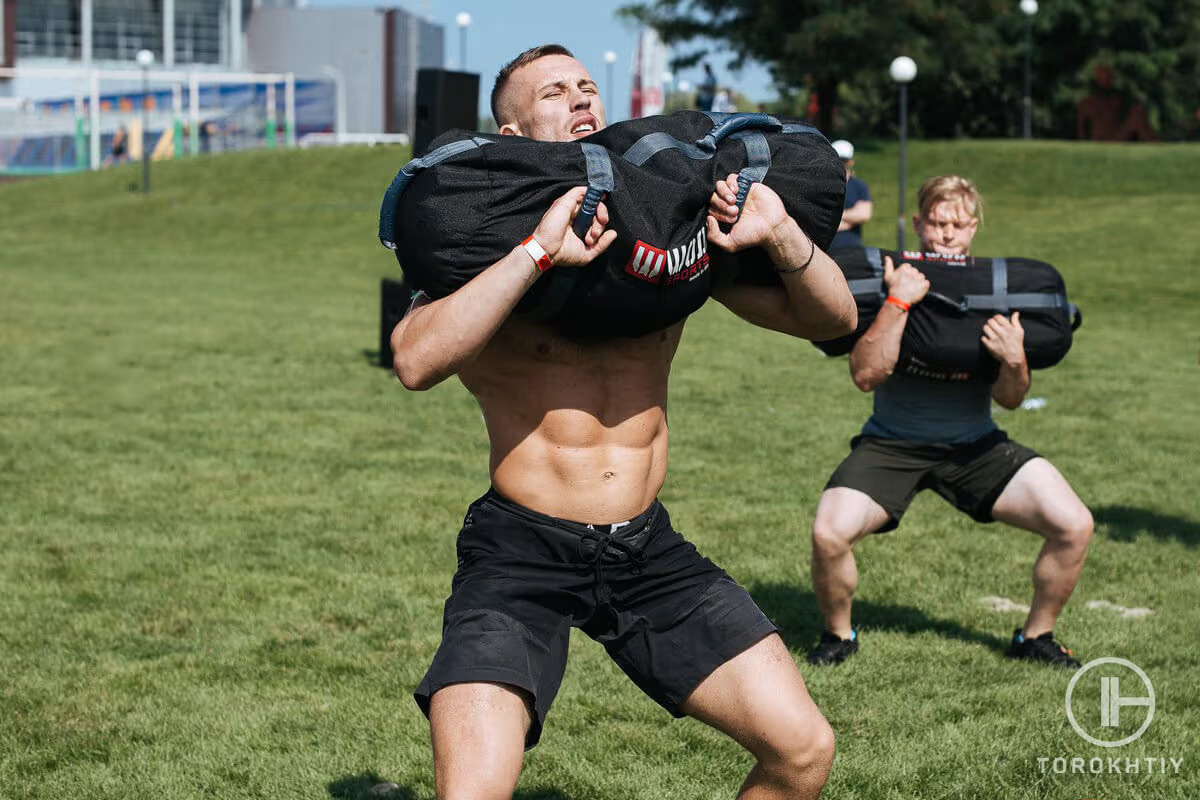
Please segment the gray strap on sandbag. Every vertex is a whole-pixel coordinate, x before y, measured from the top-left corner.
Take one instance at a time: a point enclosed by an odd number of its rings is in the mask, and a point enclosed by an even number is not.
[[[419,171],[436,165],[450,158],[494,142],[488,139],[474,137],[446,144],[420,158],[413,159],[400,170],[388,188],[380,210],[379,237],[384,246],[396,250],[395,233],[395,216],[399,198],[410,181]]]
[[[592,225],[599,204],[615,187],[615,178],[608,150],[602,146],[594,143],[581,142],[580,146],[585,157],[588,185],[581,207],[573,224],[573,231],[582,240]],[[556,271],[549,279],[542,298],[537,307],[525,316],[536,321],[544,321],[556,315],[565,305],[583,271],[578,269]]]
[[[787,134],[803,133],[820,135],[824,138],[823,134],[815,127],[806,123],[789,123],[782,126],[781,132]]]
[[[994,258],[992,261],[993,275],[992,295],[965,295],[964,300],[965,310],[987,310],[1007,313],[1013,309],[1048,309],[1061,308],[1070,310],[1072,305],[1063,294],[1027,293],[1008,293],[1008,267],[1006,258]],[[1074,315],[1078,315],[1077,308]]]
[[[713,153],[699,148],[694,144],[680,141],[667,132],[655,132],[642,137],[622,154],[625,159],[635,166],[641,166],[654,155],[665,150],[675,150],[694,160],[705,160],[711,158]]]

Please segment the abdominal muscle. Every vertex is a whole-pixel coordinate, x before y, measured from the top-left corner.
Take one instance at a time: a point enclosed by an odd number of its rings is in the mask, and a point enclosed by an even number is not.
[[[475,361],[460,371],[460,378],[482,407],[491,443],[491,475],[494,488],[506,498],[544,514],[585,523],[612,523],[636,517],[654,501],[666,477],[668,442],[666,406],[670,365],[682,333],[682,324],[638,339],[620,339],[597,344],[580,344],[561,338],[542,326],[510,318]]]

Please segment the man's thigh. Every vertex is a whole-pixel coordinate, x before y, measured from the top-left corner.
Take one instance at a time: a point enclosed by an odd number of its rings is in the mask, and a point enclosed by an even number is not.
[[[429,712],[438,797],[459,796],[468,788],[479,796],[508,796],[515,788],[520,774],[527,735],[532,721],[530,696],[505,684],[481,683],[450,684],[436,692],[431,699]]]
[[[1009,482],[995,503],[992,512],[994,519],[1047,536],[1059,533],[1066,533],[1091,525],[1090,512],[1060,472],[1045,458],[1036,458],[1024,464]]]
[[[612,658],[645,693],[677,717],[684,715],[679,706],[711,672],[778,629],[759,608],[747,591],[671,526],[664,509],[659,527],[641,555],[622,567],[605,567],[600,590],[606,597],[595,618],[583,626],[583,631],[604,646]]]
[[[685,713],[726,733],[760,759],[781,748],[782,744],[811,736],[828,735],[828,724],[809,694],[801,674],[789,652],[778,635],[770,635],[720,667],[701,683],[681,707]]]
[[[868,497],[886,513],[886,519],[871,530],[886,532],[896,528],[930,470],[938,463],[945,448],[895,440],[888,440],[863,436],[852,440],[852,451],[839,465],[826,484],[825,491],[838,488],[851,489]]]
[[[975,442],[961,446],[931,473],[929,484],[933,490],[978,522],[989,523],[996,519],[993,512],[999,499],[1022,469],[1029,463],[1040,458],[1036,452],[1010,439],[1003,431],[997,430]]]

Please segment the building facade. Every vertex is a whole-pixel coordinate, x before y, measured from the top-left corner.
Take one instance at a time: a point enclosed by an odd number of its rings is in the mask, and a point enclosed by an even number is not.
[[[135,55],[142,49],[155,54],[154,69],[209,73],[291,73],[299,80],[335,83],[347,132],[413,134],[417,68],[443,66],[444,28],[400,8],[355,7],[311,8],[301,0],[0,0],[0,66],[17,67],[16,75],[0,76],[0,105],[79,94],[79,82],[45,76],[55,69],[136,70]],[[124,85],[106,80],[103,91],[137,91],[136,79]]]

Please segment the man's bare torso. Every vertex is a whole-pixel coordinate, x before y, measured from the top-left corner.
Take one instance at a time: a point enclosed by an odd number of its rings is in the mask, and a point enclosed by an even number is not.
[[[650,506],[666,479],[668,441],[666,405],[670,367],[682,334],[683,323],[645,337],[582,345],[558,336],[547,328],[518,318],[510,318],[474,362],[460,371],[460,379],[481,405],[490,436],[492,484],[503,496],[542,513],[582,522],[607,523],[632,518]]]

